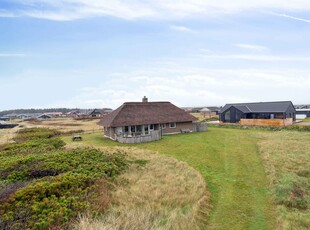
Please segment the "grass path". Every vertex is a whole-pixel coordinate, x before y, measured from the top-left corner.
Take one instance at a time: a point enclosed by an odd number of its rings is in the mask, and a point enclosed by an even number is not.
[[[276,222],[275,224],[276,217],[275,208],[271,201],[268,189],[267,180],[262,163],[259,158],[257,146],[257,138],[251,135],[252,131],[244,130],[211,128],[209,132],[166,136],[160,142],[147,143],[135,145],[136,147],[158,151],[160,153],[174,157],[179,160],[184,161],[201,172],[207,183],[212,196],[212,202],[213,208],[207,223],[207,229],[276,229]],[[108,146],[123,145],[109,140],[103,139],[101,135],[93,134],[84,137],[84,143],[100,146],[104,145]],[[67,136],[66,141],[70,141]]]

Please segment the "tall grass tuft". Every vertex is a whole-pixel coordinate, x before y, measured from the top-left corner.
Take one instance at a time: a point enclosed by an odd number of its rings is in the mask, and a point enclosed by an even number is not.
[[[266,132],[260,134],[263,138],[259,143],[259,148],[261,156],[263,160],[270,183],[278,212],[278,229],[310,229],[310,141],[310,134],[297,132],[282,131],[274,133]]]
[[[171,158],[160,155],[150,151],[130,148],[118,148],[118,151],[122,151],[127,153],[132,157],[133,161],[136,158],[145,160],[146,164],[141,164],[141,160],[137,163],[132,164],[130,170],[119,178],[119,182],[116,189],[112,194],[112,205],[109,211],[99,218],[93,219],[88,215],[84,215],[80,217],[75,229],[85,230],[114,229],[120,230],[123,229],[133,230],[158,229],[201,229],[208,214],[210,208],[209,201],[210,196],[206,189],[206,185],[204,180],[198,172],[184,163]]]

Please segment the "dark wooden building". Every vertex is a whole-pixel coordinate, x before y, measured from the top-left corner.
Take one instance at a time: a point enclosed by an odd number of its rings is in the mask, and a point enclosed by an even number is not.
[[[284,120],[289,119],[282,125],[287,125],[290,123],[289,120],[290,119],[292,124],[296,119],[296,111],[291,101],[281,101],[279,102],[268,102],[248,103],[226,104],[219,112],[219,116],[220,122],[227,123],[240,123],[244,122],[247,124],[251,124],[251,122],[255,125],[266,125],[270,124],[272,127],[273,125],[277,126],[282,126],[275,124],[278,122],[259,121],[260,120]],[[246,121],[251,119],[252,121]],[[283,124],[279,122],[277,124]]]

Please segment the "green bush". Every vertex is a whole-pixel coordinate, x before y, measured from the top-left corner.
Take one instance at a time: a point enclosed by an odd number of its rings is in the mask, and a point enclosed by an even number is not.
[[[108,154],[98,150],[90,149],[82,149],[66,150],[61,148],[64,144],[57,136],[57,132],[46,129],[27,129],[19,132],[18,136],[18,140],[23,140],[19,143],[2,146],[0,154],[0,182],[2,190],[0,190],[0,229],[45,229],[62,226],[66,229],[66,224],[70,219],[91,206],[91,195],[95,190],[95,184],[97,180],[111,181],[118,175],[127,168],[127,161],[122,153]]]
[[[59,135],[62,134],[58,131],[47,128],[25,128],[27,129],[23,129],[17,132],[17,134],[14,138],[14,141],[19,143],[20,142],[24,142],[24,141],[36,139],[41,138],[51,138]]]

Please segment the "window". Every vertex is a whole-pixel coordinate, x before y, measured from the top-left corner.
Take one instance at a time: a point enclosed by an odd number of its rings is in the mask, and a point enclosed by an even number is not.
[[[161,128],[164,129],[166,129],[166,124],[161,124]]]
[[[136,127],[136,131],[137,133],[141,133],[142,131],[142,126],[141,125],[137,125]]]
[[[276,115],[275,113],[275,119],[283,119],[284,117],[285,116],[281,113],[277,113]]]
[[[174,122],[172,123],[170,123],[169,127],[172,128],[176,128],[176,123]]]
[[[229,109],[226,113],[225,111],[224,118],[225,122],[230,122],[230,111]]]
[[[155,125],[153,124],[150,125],[150,130],[154,130]]]
[[[144,125],[144,131],[145,135],[149,134],[149,132],[148,125]]]

